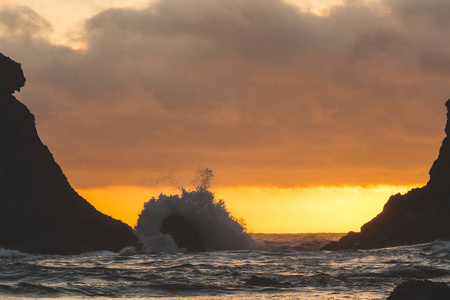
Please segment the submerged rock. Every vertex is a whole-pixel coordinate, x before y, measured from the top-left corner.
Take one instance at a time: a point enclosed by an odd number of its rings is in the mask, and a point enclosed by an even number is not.
[[[182,216],[176,215],[171,215],[163,220],[160,231],[164,234],[168,234],[171,235],[176,244],[178,248],[186,250],[190,252],[200,252],[205,251],[197,230],[194,229]]]
[[[139,242],[129,226],[98,211],[73,189],[49,150],[41,141],[36,130],[34,117],[25,105],[20,102],[11,94],[24,85],[25,79],[19,64],[0,54],[0,229],[0,247],[31,253],[52,254],[73,254],[91,251],[108,250],[117,252],[128,246],[139,247]]]
[[[448,110],[447,115],[447,124],[445,130],[447,135],[443,140],[439,155],[430,170],[430,179],[426,186],[412,190],[404,195],[398,194],[391,196],[380,214],[370,221],[362,226],[360,233],[350,232],[336,242],[332,242],[324,246],[322,250],[359,249],[369,249],[429,242],[439,239],[450,240],[450,123],[450,99],[446,104]]]
[[[388,300],[446,300],[450,299],[450,289],[446,283],[440,282],[434,282],[426,280],[411,280],[401,284],[396,287],[387,299]]]
[[[246,285],[259,286],[266,286],[264,287],[271,286],[291,286],[291,284],[287,282],[280,282],[274,279],[267,277],[261,277],[254,275],[252,275],[250,279],[247,282],[246,280]]]

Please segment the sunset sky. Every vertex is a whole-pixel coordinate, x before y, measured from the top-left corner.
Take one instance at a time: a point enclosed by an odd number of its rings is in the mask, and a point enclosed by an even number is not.
[[[188,185],[198,168],[208,167],[215,172],[213,188],[218,198],[223,198],[236,218],[244,218],[250,231],[257,232],[341,232],[355,230],[380,212],[389,195],[426,184],[429,169],[436,158],[443,138],[446,118],[445,101],[450,98],[450,0],[299,1],[261,0],[0,0],[0,52],[21,63],[27,82],[21,92],[14,95],[35,114],[38,132],[75,189],[101,211],[134,225],[144,202],[161,192],[174,192],[173,187]]]

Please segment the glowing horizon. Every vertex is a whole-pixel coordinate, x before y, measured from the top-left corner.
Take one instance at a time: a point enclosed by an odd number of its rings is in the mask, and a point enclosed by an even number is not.
[[[394,185],[383,185],[361,186],[323,186],[288,188],[264,187],[225,187],[212,189],[216,198],[224,200],[230,213],[237,219],[244,219],[248,232],[257,233],[298,233],[359,231],[360,227],[378,214],[391,195],[398,193],[404,193],[421,185]],[[179,190],[166,187],[161,189],[131,186],[110,187],[77,190],[82,196],[101,212],[123,221],[132,227],[136,225],[139,214],[143,208],[143,204],[159,194],[179,194]]]

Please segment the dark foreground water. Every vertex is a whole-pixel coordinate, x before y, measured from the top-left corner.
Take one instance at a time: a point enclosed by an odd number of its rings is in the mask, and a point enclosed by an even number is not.
[[[439,281],[450,282],[450,242],[438,241],[422,245],[398,247],[378,250],[359,250],[332,252],[318,250],[326,241],[336,239],[338,235],[255,235],[260,239],[265,240],[266,248],[258,250],[221,251],[196,254],[186,253],[147,253],[143,254],[99,252],[73,256],[31,255],[0,248],[0,299],[46,298],[69,299],[155,298],[194,299],[385,299],[397,284],[410,279],[427,279]],[[257,287],[244,284],[253,275],[268,277],[290,284],[276,287]]]

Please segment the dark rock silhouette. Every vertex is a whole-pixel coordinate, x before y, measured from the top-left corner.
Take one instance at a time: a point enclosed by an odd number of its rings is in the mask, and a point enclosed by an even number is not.
[[[200,252],[205,251],[203,244],[198,233],[182,216],[176,215],[171,215],[163,220],[160,231],[162,233],[171,235],[176,244],[178,248],[182,249],[183,248],[190,252]]]
[[[450,111],[447,115],[446,136],[443,141],[439,155],[430,170],[430,179],[426,186],[412,190],[404,195],[397,194],[392,196],[385,205],[382,212],[373,219],[361,227],[361,233],[350,232],[338,241],[324,245],[323,250],[356,249],[368,249],[422,243],[439,239],[450,240],[450,123]],[[450,107],[450,99],[446,104],[448,111]]]
[[[0,54],[0,218],[0,246],[29,253],[56,254],[75,254],[89,251],[108,250],[117,252],[128,246],[139,247],[139,242],[129,226],[101,213],[75,192],[47,147],[40,141],[35,126],[35,119],[26,106],[10,95],[24,85],[25,79],[19,64]]]
[[[430,178],[429,182],[426,185],[440,194],[450,194],[450,137],[449,139],[450,131],[450,99],[445,104],[447,108],[447,120],[445,130],[446,136],[443,141],[440,149],[439,156],[433,164],[429,172]]]
[[[446,283],[440,282],[434,282],[426,280],[411,280],[401,284],[396,287],[387,299],[388,300],[446,300],[450,299],[450,289]]]
[[[252,275],[250,279],[244,284],[248,285],[257,286],[265,286],[263,287],[271,286],[290,286],[292,285],[288,282],[280,282],[274,279],[267,277],[261,277],[254,275]]]
[[[0,53],[0,95],[11,95],[16,91],[20,91],[20,88],[24,86],[26,80],[23,74],[20,64],[14,61]]]

